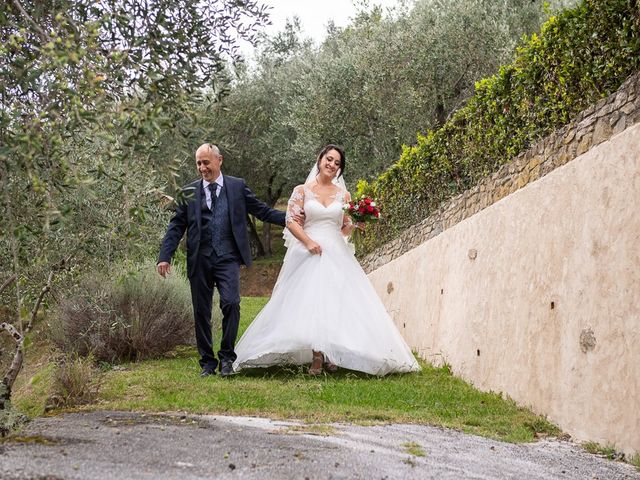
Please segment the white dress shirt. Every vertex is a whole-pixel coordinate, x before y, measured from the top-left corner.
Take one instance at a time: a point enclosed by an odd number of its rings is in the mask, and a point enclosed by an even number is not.
[[[203,188],[205,195],[208,208],[211,209],[211,192],[208,186],[211,183],[204,179],[203,180]],[[221,189],[223,185],[223,176],[221,173],[213,183],[217,184],[216,185],[216,197],[218,197],[220,193]]]

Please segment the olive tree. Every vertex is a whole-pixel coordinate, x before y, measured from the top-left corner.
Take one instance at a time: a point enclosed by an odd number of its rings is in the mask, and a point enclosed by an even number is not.
[[[17,346],[8,374],[3,378],[2,407],[21,365],[24,335],[33,327],[35,318],[55,277],[91,267],[105,266],[119,256],[146,249],[153,240],[150,227],[159,213],[159,201],[172,199],[167,193],[176,190],[178,173],[189,132],[185,131],[199,102],[208,97],[215,99],[224,91],[226,64],[239,61],[238,39],[255,42],[257,29],[268,21],[267,10],[256,1],[214,0],[7,0],[0,9],[0,200],[4,217],[0,225],[0,290],[2,327],[11,333]],[[174,150],[159,150],[170,142]]]
[[[471,95],[476,81],[497,71],[500,65],[510,60],[522,36],[535,31],[554,10],[575,2],[571,0],[558,0],[546,3],[541,0],[473,0],[462,2],[454,0],[419,0],[415,2],[401,2],[399,7],[385,11],[378,7],[370,8],[364,3],[361,10],[346,28],[329,25],[327,39],[317,48],[301,40],[294,22],[268,42],[254,69],[246,72],[232,85],[229,96],[212,111],[211,132],[227,149],[225,170],[247,176],[255,190],[272,204],[305,178],[317,152],[326,143],[338,143],[345,147],[348,160],[346,180],[352,189],[359,178],[371,179],[397,160],[404,145],[413,142],[416,134],[438,126]]]
[[[296,81],[300,76],[306,60],[312,53],[310,42],[301,40],[300,23],[295,17],[280,33],[264,40],[257,56],[253,70],[244,72],[236,81],[223,101],[214,106],[209,125],[210,135],[222,149],[225,158],[224,168],[227,173],[247,178],[250,186],[259,197],[272,207],[283,197],[288,197],[292,189],[303,177],[304,167],[308,172],[312,158],[302,159],[294,149],[297,133],[287,122],[293,107],[292,100],[295,96]],[[261,241],[255,238],[257,254],[271,255],[271,224],[263,224]]]

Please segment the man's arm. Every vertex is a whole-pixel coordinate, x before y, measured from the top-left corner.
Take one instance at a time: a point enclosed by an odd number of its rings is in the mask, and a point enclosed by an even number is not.
[[[160,275],[164,277],[170,272],[171,268],[170,262],[187,227],[187,202],[178,205],[173,216],[170,221],[166,232],[162,242],[157,265],[157,270]]]
[[[285,212],[274,209],[269,206],[257,198],[253,192],[244,184],[243,186],[244,190],[244,194],[247,212],[253,215],[262,221],[279,225],[285,227]]]

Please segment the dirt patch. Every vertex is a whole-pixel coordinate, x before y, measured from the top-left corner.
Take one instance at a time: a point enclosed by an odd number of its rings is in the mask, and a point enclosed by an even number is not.
[[[117,428],[141,425],[153,425],[166,426],[170,425],[185,426],[189,426],[203,428],[209,428],[210,424],[202,419],[185,415],[138,414],[119,413],[113,416],[107,415],[102,422],[105,426]]]
[[[249,268],[242,268],[240,274],[240,287],[241,295],[250,297],[261,296],[270,296],[278,276],[281,266],[278,262],[273,264],[255,264]]]

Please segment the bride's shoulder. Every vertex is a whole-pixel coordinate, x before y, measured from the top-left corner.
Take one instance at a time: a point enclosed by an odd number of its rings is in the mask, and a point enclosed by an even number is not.
[[[349,198],[350,198],[350,194],[348,190],[343,186],[338,185],[334,185],[335,187],[335,191],[333,195],[335,196],[339,196],[344,199]]]
[[[304,198],[305,185],[300,184],[302,185],[298,185],[293,189],[290,200],[300,200]]]
[[[304,183],[299,185],[294,188],[294,192],[298,192],[302,194],[306,193],[307,192],[313,195],[315,194],[315,188],[317,185],[317,181],[313,180],[312,181]]]

